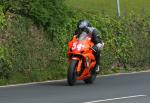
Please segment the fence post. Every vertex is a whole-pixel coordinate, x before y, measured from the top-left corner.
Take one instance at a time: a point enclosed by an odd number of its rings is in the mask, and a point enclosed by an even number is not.
[[[117,0],[117,13],[118,17],[122,16],[120,14],[120,0]]]

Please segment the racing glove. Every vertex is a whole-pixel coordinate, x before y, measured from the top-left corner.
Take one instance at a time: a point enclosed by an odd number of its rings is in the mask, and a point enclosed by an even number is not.
[[[99,48],[97,49],[100,50],[103,48],[104,44],[105,43],[99,43],[95,45]]]
[[[100,51],[103,47],[104,44],[99,43],[95,45],[91,48],[94,52]]]

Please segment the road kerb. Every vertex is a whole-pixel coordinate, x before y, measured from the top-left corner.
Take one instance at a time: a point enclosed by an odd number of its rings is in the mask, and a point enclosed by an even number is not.
[[[0,88],[15,87],[22,86],[32,85],[41,84],[49,83],[58,82],[66,81],[66,79],[62,79],[60,80],[53,80],[38,82],[24,83],[16,84],[12,84],[8,85],[0,86]],[[113,76],[126,75],[138,74],[143,73],[150,72],[150,70],[146,70],[148,71],[133,72],[129,73],[119,73],[104,75],[99,75],[98,78],[106,77]]]

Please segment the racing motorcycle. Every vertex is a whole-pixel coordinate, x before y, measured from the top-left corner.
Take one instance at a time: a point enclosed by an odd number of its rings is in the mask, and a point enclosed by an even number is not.
[[[73,37],[71,41],[68,42],[68,59],[69,67],[67,73],[67,81],[70,86],[74,85],[77,79],[78,80],[83,80],[85,83],[92,84],[96,78],[96,74],[95,70],[96,62],[94,54],[93,54],[94,52],[91,47],[95,45],[94,44],[91,40],[91,35],[90,35],[85,32],[80,33],[82,34]]]

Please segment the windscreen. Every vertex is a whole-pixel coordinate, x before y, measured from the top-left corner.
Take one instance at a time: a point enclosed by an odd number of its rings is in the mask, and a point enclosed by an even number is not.
[[[89,35],[85,32],[83,32],[79,35],[78,40],[81,41],[85,40],[88,36]]]

